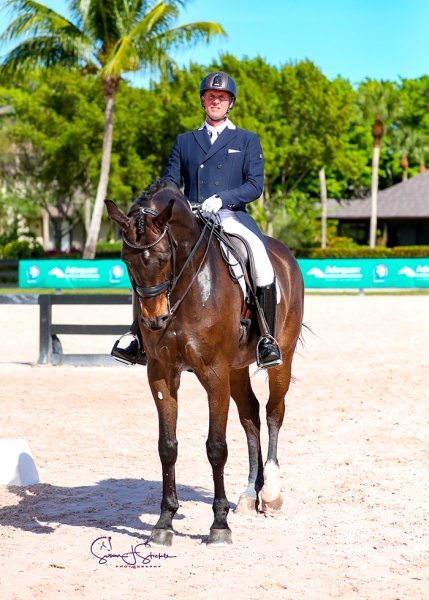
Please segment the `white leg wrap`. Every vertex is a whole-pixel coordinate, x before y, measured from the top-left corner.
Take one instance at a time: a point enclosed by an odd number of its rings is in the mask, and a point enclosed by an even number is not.
[[[279,467],[275,463],[270,461],[271,462],[267,462],[264,468],[264,484],[261,493],[262,499],[266,502],[272,502],[277,499],[280,495],[280,474]]]

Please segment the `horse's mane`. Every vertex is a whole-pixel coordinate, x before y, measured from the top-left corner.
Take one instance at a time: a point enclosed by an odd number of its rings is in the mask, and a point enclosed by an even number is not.
[[[148,204],[157,193],[164,189],[170,189],[175,192],[180,194],[180,190],[174,182],[166,180],[161,179],[157,179],[148,186],[145,191],[141,192],[133,204],[137,204],[140,206],[144,206]]]

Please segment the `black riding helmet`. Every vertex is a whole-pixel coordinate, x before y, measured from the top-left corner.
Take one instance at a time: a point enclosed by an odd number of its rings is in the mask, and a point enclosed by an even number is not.
[[[200,85],[200,97],[207,91],[211,89],[214,90],[220,90],[227,91],[232,97],[235,103],[237,91],[236,85],[233,79],[226,73],[216,71],[218,72],[213,72],[204,77]]]
[[[203,107],[202,97],[207,90],[220,90],[228,92],[231,97],[231,101],[229,104],[227,114],[214,120],[219,121],[225,118],[233,107],[236,99],[237,89],[234,81],[226,72],[215,71],[217,72],[212,72],[203,78],[200,85],[200,95],[201,103]]]

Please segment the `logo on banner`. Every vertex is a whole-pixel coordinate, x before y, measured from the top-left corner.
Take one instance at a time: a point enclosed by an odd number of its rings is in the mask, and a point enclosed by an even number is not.
[[[418,264],[415,270],[409,266],[405,266],[398,271],[398,275],[404,275],[408,278],[418,278],[429,279],[429,265],[422,265]]]
[[[361,271],[361,267],[339,267],[335,266],[327,265],[324,271],[318,267],[314,267],[307,271],[307,275],[313,275],[316,279],[335,280],[361,280],[363,276]]]
[[[388,269],[386,265],[381,263],[377,265],[376,265],[373,270],[373,281],[376,283],[382,283],[386,281],[388,276]]]
[[[124,274],[124,270],[121,264],[115,264],[110,268],[109,273],[109,282],[115,284],[115,283],[119,283],[122,281]]]
[[[34,284],[39,282],[40,274],[40,269],[35,265],[31,265],[26,271],[26,279],[27,283]]]
[[[58,267],[51,269],[47,274],[53,276],[58,279],[79,280],[98,280],[100,276],[98,267],[75,267],[67,266],[64,270]]]

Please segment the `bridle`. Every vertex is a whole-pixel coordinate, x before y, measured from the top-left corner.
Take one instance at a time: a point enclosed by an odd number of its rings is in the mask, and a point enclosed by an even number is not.
[[[124,231],[122,233],[123,242],[131,248],[142,251],[150,249],[157,245],[167,234],[168,238],[169,246],[172,256],[172,266],[170,278],[162,283],[154,286],[146,287],[138,286],[135,281],[130,272],[129,273],[130,279],[134,290],[137,295],[142,298],[149,298],[154,297],[168,290],[171,292],[173,288],[173,283],[175,279],[175,251],[177,247],[177,243],[172,236],[168,224],[166,224],[160,236],[154,241],[143,246],[135,244],[129,241]],[[158,213],[154,209],[142,207],[138,211],[143,214],[149,214],[153,216],[158,216]],[[134,211],[127,216],[131,216],[137,211]]]
[[[169,308],[169,314],[171,318],[191,288],[201,269],[208,252],[213,233],[213,227],[209,227],[209,221],[206,222],[198,239],[176,278],[176,251],[178,244],[172,234],[168,224],[165,225],[163,230],[159,237],[151,243],[144,245],[137,245],[129,241],[124,231],[122,233],[123,242],[130,247],[140,251],[149,250],[155,246],[167,235],[169,247],[171,254],[171,269],[170,278],[163,282],[157,285],[148,287],[138,286],[128,268],[128,270],[133,289],[138,297],[143,298],[151,298],[161,294],[167,291],[167,300]],[[202,241],[208,227],[210,228],[210,233],[205,252],[203,257],[190,283],[182,296],[174,305],[170,307],[170,297],[184,271],[191,261]],[[156,217],[160,214],[152,208],[140,207],[138,212],[144,215],[148,214]],[[128,216],[134,215],[137,211],[132,211]]]

